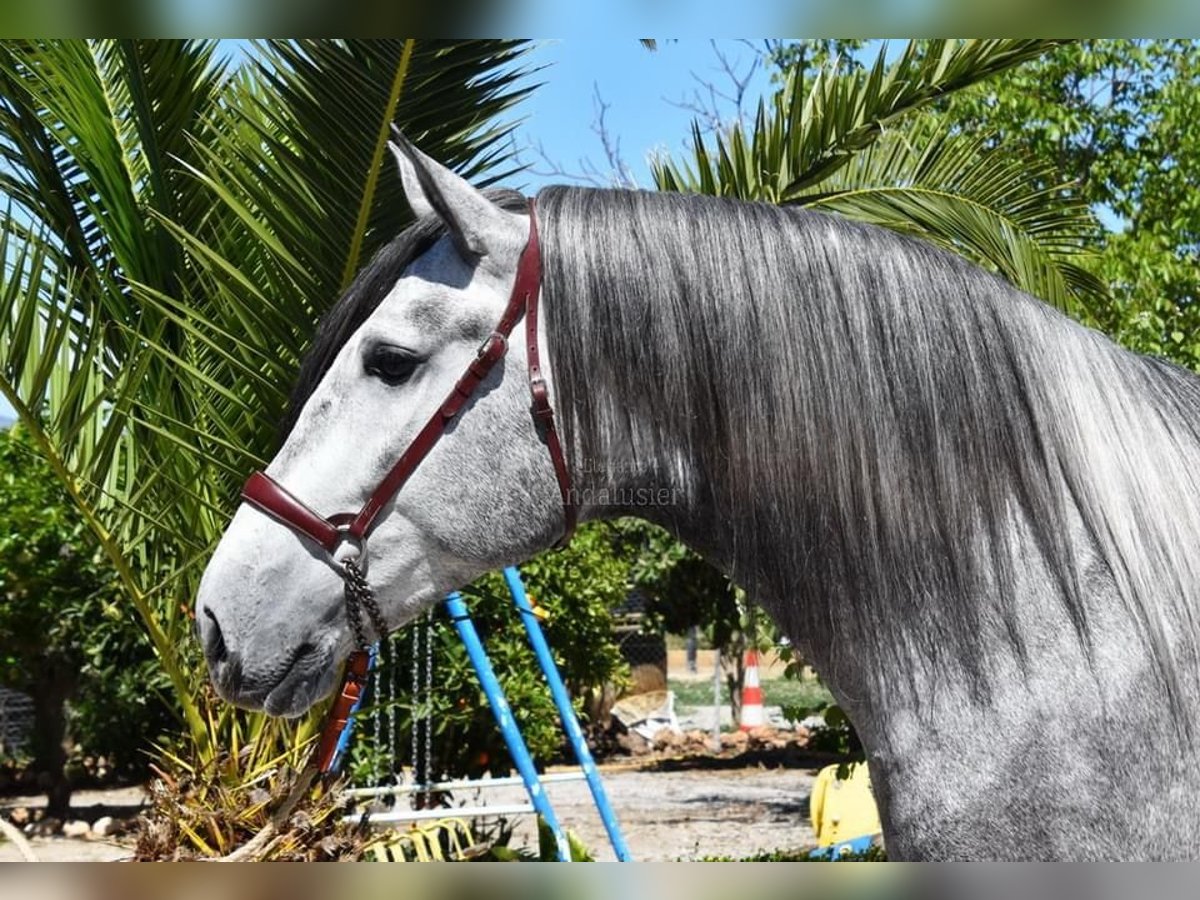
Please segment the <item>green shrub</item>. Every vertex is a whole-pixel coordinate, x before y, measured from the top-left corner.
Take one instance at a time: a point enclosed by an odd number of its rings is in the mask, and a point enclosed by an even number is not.
[[[25,429],[16,426],[0,434],[0,684],[30,694],[35,704],[35,728],[31,744],[32,762],[56,807],[61,810],[69,797],[70,784],[64,769],[71,745],[78,745],[85,755],[108,757],[111,767],[136,767],[142,762],[138,753],[170,723],[170,715],[158,692],[164,686],[141,630],[123,602],[119,584],[90,531],[47,464],[34,449]]]

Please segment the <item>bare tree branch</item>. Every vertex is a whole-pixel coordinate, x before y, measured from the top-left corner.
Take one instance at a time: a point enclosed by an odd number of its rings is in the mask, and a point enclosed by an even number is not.
[[[759,47],[745,38],[739,42],[751,51],[751,61],[745,65],[740,55],[735,59],[713,39],[710,44],[717,61],[716,78],[705,78],[692,70],[691,75],[697,85],[690,94],[677,101],[663,98],[669,104],[694,114],[701,123],[702,130],[710,133],[725,130],[731,125],[742,123],[746,111],[744,108],[750,84],[764,62],[770,50],[769,46]]]
[[[524,148],[513,147],[518,159],[526,152],[533,153],[539,161],[528,166],[528,172],[543,177],[557,177],[568,181],[600,187],[638,188],[638,184],[634,173],[622,155],[620,137],[613,134],[607,121],[607,113],[611,106],[601,95],[598,84],[593,83],[593,119],[590,130],[598,137],[604,156],[604,169],[597,165],[589,155],[578,159],[574,170],[567,168],[562,162],[551,157],[546,150],[542,141],[531,142]]]
[[[772,48],[769,42],[758,43],[744,39],[737,43],[750,53],[735,52],[711,39],[710,45],[716,61],[713,78],[705,78],[693,70],[691,74],[696,86],[690,95],[675,102],[663,97],[669,104],[692,113],[700,120],[703,132],[722,131],[745,118],[751,83],[770,57]],[[637,179],[622,150],[620,138],[609,125],[608,116],[611,105],[601,94],[598,83],[593,82],[593,117],[590,129],[598,138],[604,161],[598,165],[589,154],[578,158],[573,167],[551,156],[541,141],[531,141],[523,148],[513,144],[515,156],[523,162],[529,155],[535,159],[527,167],[530,174],[598,187],[638,188]]]
[[[632,172],[622,156],[619,136],[614,137],[607,126],[606,115],[611,104],[605,102],[599,90],[598,84],[594,83],[593,102],[595,113],[591,129],[598,137],[604,150],[606,160],[611,173],[612,186],[617,187],[636,188],[637,184]]]

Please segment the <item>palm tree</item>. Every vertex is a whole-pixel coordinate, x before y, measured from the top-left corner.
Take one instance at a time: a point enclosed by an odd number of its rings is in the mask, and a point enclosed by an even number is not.
[[[1107,288],[1083,266],[1084,252],[1095,226],[1085,202],[1049,168],[1003,146],[989,147],[988,135],[967,134],[934,110],[938,100],[1047,52],[1060,42],[1035,40],[913,40],[891,64],[884,46],[871,66],[853,70],[835,60],[812,76],[803,65],[790,67],[778,92],[760,104],[750,128],[735,125],[709,145],[698,122],[693,128],[692,160],[659,159],[652,170],[659,189],[722,195],[827,210],[918,236],[953,250],[1001,274],[1017,286],[1064,309],[1073,310],[1082,296],[1107,299]]]
[[[193,637],[190,609],[201,567],[231,512],[241,476],[269,456],[289,386],[315,322],[369,257],[404,225],[408,211],[392,168],[383,164],[390,124],[396,121],[428,151],[476,180],[490,181],[510,173],[504,116],[532,87],[521,64],[526,42],[397,40],[267,41],[236,47],[200,40],[11,41],[0,43],[0,186],[6,199],[0,233],[0,393],[14,408],[103,546],[170,679],[187,737],[172,749],[178,762],[205,767],[253,741],[260,762],[304,742],[312,726],[275,723],[212,702]],[[211,852],[222,852],[227,834],[203,841]]]

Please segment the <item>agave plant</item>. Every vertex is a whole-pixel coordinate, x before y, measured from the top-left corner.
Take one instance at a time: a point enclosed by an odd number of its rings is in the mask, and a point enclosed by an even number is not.
[[[77,40],[0,42],[0,186],[5,200],[0,239],[0,393],[14,407],[102,544],[173,685],[187,738],[179,753],[193,767],[237,781],[240,748],[257,741],[252,768],[304,743],[313,720],[289,726],[213,703],[193,639],[190,609],[201,566],[228,518],[242,476],[270,455],[285,396],[314,323],[369,257],[404,225],[408,214],[397,179],[383,162],[389,126],[395,121],[428,151],[480,183],[509,174],[505,114],[533,87],[521,62],[525,42],[400,40],[265,41],[234,49],[212,41]]]
[[[1086,245],[1096,226],[1089,209],[1055,173],[977,135],[966,134],[933,110],[939,100],[1047,52],[1058,42],[1034,40],[935,40],[910,42],[891,64],[884,46],[871,66],[849,71],[835,60],[812,77],[799,66],[788,71],[778,92],[760,103],[753,123],[718,135],[710,148],[698,123],[693,127],[692,160],[660,159],[652,169],[659,189],[698,192],[829,210],[924,238],[959,253],[999,273],[1020,288],[1070,311],[1082,296],[1107,298],[1107,288],[1087,270]]]

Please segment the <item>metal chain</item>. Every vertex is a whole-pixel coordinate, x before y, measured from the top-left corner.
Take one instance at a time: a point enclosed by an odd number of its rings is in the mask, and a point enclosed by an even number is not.
[[[432,609],[426,615],[424,629],[413,629],[412,670],[411,760],[414,784],[418,778],[427,783],[432,780],[432,730],[429,718],[431,714],[433,668]],[[354,560],[347,560],[343,564],[347,613],[358,647],[365,650],[369,647],[362,621],[362,611],[364,607],[381,644],[387,640],[388,629],[377,601],[364,575]],[[396,745],[397,730],[394,701],[389,711],[389,728],[392,748]],[[421,749],[421,722],[416,714],[419,707],[425,709],[423,756],[418,755]],[[376,747],[383,727],[376,716],[375,729]],[[424,670],[422,674],[421,633],[424,630]],[[394,644],[388,654],[394,658]],[[392,699],[395,695],[394,672]],[[380,677],[376,674],[377,688]]]
[[[410,700],[411,750],[410,762],[413,784],[418,785],[419,743],[419,726],[418,713],[420,642],[420,629],[414,627],[412,631]],[[414,801],[418,800],[418,795],[414,795]]]
[[[372,755],[372,785],[379,785],[383,779],[382,760],[382,717],[377,711],[372,717],[374,747],[375,751]],[[371,695],[377,708],[382,695],[382,666],[377,664],[372,675],[372,682]],[[382,658],[379,662],[383,662]]]
[[[362,618],[362,611],[365,606],[380,646],[379,651],[383,651],[388,632],[387,626],[373,592],[354,559],[343,561],[344,590],[347,615],[358,649],[362,651],[369,651],[370,645],[367,640]],[[377,714],[374,718],[375,747],[379,749],[382,727],[380,719]],[[374,674],[374,697],[380,697],[381,677],[378,668]],[[380,758],[378,752],[372,769],[376,784],[380,779]]]
[[[344,592],[347,617],[354,635],[357,650],[365,650],[369,646],[366,641],[362,620],[361,605],[361,595],[364,588],[369,591],[360,575],[358,579],[354,578],[348,564],[344,574],[345,588]]]
[[[362,609],[365,607],[379,641],[386,637],[388,629],[377,601],[364,575],[353,559],[343,562],[343,574],[348,615],[359,649],[369,649],[362,623]]]
[[[426,614],[424,627],[425,633],[425,654],[424,707],[426,711],[424,726],[424,750],[423,765],[426,783],[432,783],[435,779],[432,767],[432,729],[431,725],[432,711],[433,643],[432,639],[433,619],[433,610],[429,609]]]
[[[373,592],[368,587],[362,599],[377,634],[377,640],[381,642],[386,639],[389,629]],[[363,584],[367,585],[364,579]]]
[[[398,667],[398,640],[392,636],[387,642],[389,663],[388,668],[388,704],[387,708],[389,739],[389,775],[395,775],[397,770],[396,757],[398,751],[397,730],[397,680],[396,675]]]

